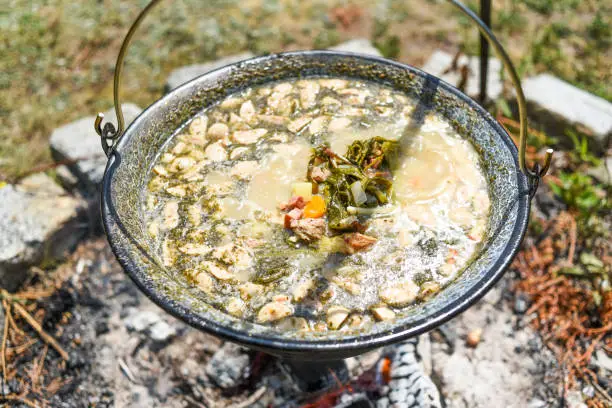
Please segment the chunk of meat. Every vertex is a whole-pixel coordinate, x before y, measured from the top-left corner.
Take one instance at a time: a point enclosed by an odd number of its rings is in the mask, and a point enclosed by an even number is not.
[[[289,211],[295,208],[302,209],[304,208],[306,203],[305,202],[304,198],[301,196],[292,196],[287,203],[284,203],[280,204],[279,208],[283,211]]]
[[[212,161],[222,161],[227,160],[227,151],[220,142],[210,143],[206,148],[205,151],[206,158]]]
[[[178,211],[179,207],[178,202],[174,201],[170,201],[166,203],[163,211],[164,217],[164,227],[166,230],[170,230],[178,226],[180,221]]]
[[[240,267],[248,267],[251,263],[251,255],[248,249],[237,245],[233,243],[229,243],[218,247],[213,251],[212,256],[221,262],[226,265],[234,265]]]
[[[290,211],[284,215],[284,224],[285,228],[290,228],[291,226],[291,222],[297,220],[301,219],[303,215],[303,210],[298,208],[295,208]]]
[[[237,143],[246,145],[255,143],[269,131],[263,128],[256,129],[239,131],[235,131],[232,135],[232,140]]]
[[[324,182],[331,174],[331,173],[328,169],[315,166],[315,167],[312,168],[311,174],[310,176],[312,180],[318,183]]]
[[[376,238],[357,232],[353,233],[345,234],[344,239],[349,253],[352,253],[369,249],[377,240]]]
[[[292,220],[290,224],[290,229],[301,239],[307,242],[311,242],[315,241],[319,239],[323,236],[325,232],[326,224],[325,220],[321,218],[305,218],[307,219]]]

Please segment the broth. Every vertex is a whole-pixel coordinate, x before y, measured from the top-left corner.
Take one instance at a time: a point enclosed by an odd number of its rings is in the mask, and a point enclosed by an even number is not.
[[[474,148],[441,117],[428,113],[417,126],[414,101],[388,87],[364,81],[329,78],[311,78],[251,88],[231,96],[197,116],[173,138],[152,169],[144,204],[147,228],[163,262],[173,274],[199,288],[208,302],[237,317],[275,326],[282,331],[366,330],[377,321],[391,320],[435,294],[456,277],[477,253],[485,232],[489,210],[489,192]]]

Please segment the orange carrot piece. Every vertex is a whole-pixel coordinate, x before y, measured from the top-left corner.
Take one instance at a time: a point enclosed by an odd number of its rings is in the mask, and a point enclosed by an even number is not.
[[[320,196],[316,195],[305,205],[303,212],[303,216],[306,218],[319,218],[324,216],[326,211],[326,205],[324,199]]]

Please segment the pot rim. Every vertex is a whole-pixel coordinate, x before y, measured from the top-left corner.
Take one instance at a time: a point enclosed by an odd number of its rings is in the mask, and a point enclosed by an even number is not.
[[[113,169],[119,162],[112,153],[107,163],[101,187],[101,210],[104,229],[112,250],[124,270],[147,297],[171,315],[202,331],[245,346],[267,351],[273,354],[298,356],[304,353],[313,352],[323,353],[321,357],[314,355],[307,356],[313,359],[324,359],[325,354],[342,353],[353,355],[428,332],[461,313],[485,295],[501,277],[512,261],[519,249],[527,227],[530,209],[530,198],[528,193],[518,193],[516,215],[516,224],[509,236],[508,243],[495,263],[479,281],[457,299],[435,314],[409,325],[396,326],[387,331],[345,339],[319,340],[273,337],[257,334],[251,334],[247,331],[222,324],[192,311],[180,303],[168,298],[159,292],[151,285],[139,278],[138,268],[122,246],[118,244],[116,222],[109,208],[111,185]],[[504,128],[480,105],[462,92],[446,82],[410,65],[383,58],[349,52],[316,50],[309,50],[274,54],[248,59],[219,68],[197,77],[183,84],[157,100],[144,110],[131,124],[117,143],[116,149],[120,151],[131,135],[130,130],[138,127],[147,115],[180,91],[190,87],[196,81],[208,76],[215,76],[236,68],[245,63],[256,64],[273,59],[305,56],[335,56],[357,58],[365,61],[394,66],[408,71],[425,78],[429,77],[439,79],[439,86],[462,100],[493,128],[497,131],[512,156],[516,168],[517,186],[527,191],[527,178],[519,169],[518,149]]]

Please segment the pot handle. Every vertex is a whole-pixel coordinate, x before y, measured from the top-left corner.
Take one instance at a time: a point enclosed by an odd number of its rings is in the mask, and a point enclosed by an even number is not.
[[[521,170],[529,180],[530,188],[530,196],[533,196],[539,184],[539,180],[546,174],[552,161],[553,149],[549,148],[546,150],[544,164],[535,163],[532,168],[528,168],[526,164],[526,142],[528,130],[527,115],[527,106],[519,77],[510,58],[503,47],[490,28],[471,10],[459,1],[453,0],[448,1],[462,12],[476,24],[481,34],[496,51],[510,77],[515,89],[519,112],[520,132],[519,147],[519,166]]]
[[[553,149],[547,148],[543,166],[536,162],[532,168],[527,167],[525,158],[527,133],[528,128],[526,103],[520,80],[510,59],[503,47],[491,30],[478,16],[462,3],[456,0],[447,0],[469,18],[477,25],[480,32],[494,49],[502,61],[511,78],[516,94],[519,111],[520,130],[519,151],[519,166],[521,170],[529,179],[532,193],[536,190],[540,179],[546,174],[551,164]],[[127,33],[124,39],[116,62],[113,87],[114,105],[118,122],[118,128],[108,121],[102,128],[104,116],[101,112],[96,117],[94,127],[101,139],[103,149],[106,155],[110,156],[116,142],[125,130],[125,122],[121,106],[119,91],[124,58],[132,38],[144,18],[153,7],[162,0],[151,0],[147,6],[141,11]]]

